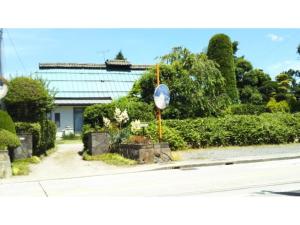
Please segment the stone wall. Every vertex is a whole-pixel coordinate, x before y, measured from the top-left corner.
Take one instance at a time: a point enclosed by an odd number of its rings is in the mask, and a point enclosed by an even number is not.
[[[0,148],[0,178],[7,178],[11,176],[12,175],[11,164],[10,158],[7,150],[1,150]]]
[[[90,133],[89,135],[88,148],[91,154],[94,155],[98,155],[103,154],[109,152],[109,148],[110,144],[109,135],[108,133]]]
[[[146,163],[163,162],[170,161],[171,159],[171,151],[169,147],[168,143],[160,143],[158,144],[121,144],[119,149],[116,151],[120,154],[127,158],[132,159],[138,161],[138,163],[142,164]]]
[[[15,149],[10,150],[10,156],[12,160],[23,159],[29,158],[32,156],[33,146],[32,139],[32,135],[30,134],[18,134],[19,139],[20,137],[21,146],[20,146]]]

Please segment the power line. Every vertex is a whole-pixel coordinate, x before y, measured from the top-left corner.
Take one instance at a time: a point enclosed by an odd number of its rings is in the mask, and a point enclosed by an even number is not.
[[[13,40],[10,35],[8,30],[6,28],[5,30],[10,41],[15,51],[17,57],[20,63],[24,70],[24,71],[28,71],[27,70],[20,56],[14,43]]]

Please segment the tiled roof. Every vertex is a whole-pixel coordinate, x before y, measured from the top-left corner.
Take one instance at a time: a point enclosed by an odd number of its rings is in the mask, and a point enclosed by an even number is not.
[[[131,63],[126,60],[106,60],[105,64],[107,65],[120,66],[131,66]]]
[[[73,99],[72,101],[75,105],[76,99],[79,105],[86,101],[90,103],[95,102],[95,98],[106,98],[106,103],[108,98],[113,100],[128,94],[132,87],[135,81],[139,79],[145,72],[145,70],[117,71],[112,71],[100,69],[42,69],[31,75],[34,77],[39,77],[49,82],[49,88],[54,90],[56,93],[57,103],[61,104],[63,99]],[[78,100],[78,98],[87,98],[84,100]],[[64,104],[71,103],[71,101],[64,102]],[[57,101],[59,98],[62,101]],[[90,101],[87,100],[89,97]]]
[[[102,69],[104,70],[112,66],[124,66],[129,67],[130,70],[144,70],[149,69],[152,65],[135,64],[131,64],[130,62],[122,60],[110,60],[103,64],[81,63],[41,63],[39,64],[39,68],[40,70],[57,69],[90,69],[88,70],[94,69],[98,70]]]
[[[55,99],[55,104],[58,105],[62,106],[73,105],[85,105],[98,104],[109,103],[112,101],[108,99]]]

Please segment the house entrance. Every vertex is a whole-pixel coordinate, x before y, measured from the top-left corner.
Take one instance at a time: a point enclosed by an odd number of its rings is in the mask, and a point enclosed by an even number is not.
[[[83,113],[84,109],[82,108],[74,108],[74,132],[76,133],[80,133],[82,131],[83,121]]]

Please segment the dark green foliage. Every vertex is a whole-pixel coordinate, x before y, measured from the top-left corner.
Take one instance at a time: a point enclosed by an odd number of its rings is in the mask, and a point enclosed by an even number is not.
[[[243,58],[245,57],[237,57],[239,58],[235,58],[235,66],[236,80],[238,88],[240,88],[244,86],[243,82],[244,76],[245,73],[251,71],[253,68],[252,63],[247,60]]]
[[[6,147],[13,148],[20,146],[20,141],[16,134],[12,133],[7,130],[0,128],[0,150],[1,150]]]
[[[232,105],[226,110],[226,114],[239,115],[259,115],[266,112],[266,107],[265,105],[261,105],[245,104],[235,104],[237,105]]]
[[[232,44],[233,55],[235,55],[239,49],[238,46],[239,42],[237,41],[233,41]]]
[[[222,118],[210,118],[190,120],[192,119],[184,120],[170,120],[166,121],[167,126],[174,128],[187,143],[192,147],[198,148],[199,147],[217,146],[240,145],[271,144],[289,143],[295,141],[299,136],[300,119],[291,114],[281,113],[277,113],[271,114],[265,113],[258,116],[252,115],[240,115],[226,116]]]
[[[116,107],[121,109],[121,111],[127,110],[129,116],[130,121],[135,120],[145,121],[145,122],[154,120],[155,118],[155,108],[153,102],[152,104],[148,104],[133,98],[124,97],[117,100],[112,103],[114,110]],[[109,118],[112,116],[108,117]]]
[[[101,127],[103,127],[103,117],[110,118],[114,115],[114,111],[115,109],[113,105],[114,104],[94,104],[96,105],[89,106],[85,108],[83,118],[84,116],[84,124],[88,124],[92,127],[94,128],[98,126]]]
[[[261,94],[258,90],[258,89],[249,85],[244,87],[240,90],[240,99],[242,103],[257,104],[262,104],[263,102],[263,98]]]
[[[186,143],[176,130],[170,127],[164,126],[162,127],[163,135],[163,140],[161,141],[168,142],[171,149],[172,150],[186,149],[187,145]],[[153,123],[150,123],[146,130],[146,135],[149,136],[152,141],[157,142],[158,142],[158,128],[156,123],[152,122]]]
[[[297,48],[297,52],[300,56],[300,43]]]
[[[96,129],[91,127],[91,125],[90,124],[86,124],[84,125],[83,126],[81,136],[85,151],[86,150],[88,149],[89,134],[96,131]]]
[[[43,118],[44,113],[50,112],[53,106],[53,98],[48,92],[43,83],[39,80],[35,80],[31,78],[27,77],[18,77],[13,79],[9,83],[9,90],[6,97],[4,98],[4,102],[9,113],[15,121],[32,122],[36,122]]]
[[[14,134],[16,134],[15,126],[14,123],[12,119],[7,112],[0,110],[0,128],[4,129]]]
[[[122,51],[119,51],[115,58],[117,60],[126,60],[126,59],[123,54]]]
[[[235,64],[240,67],[236,67],[236,72],[240,71],[240,72],[239,76],[237,73],[239,91],[240,93],[240,99],[242,103],[249,104],[247,103],[254,104],[260,104],[265,103],[270,100],[268,99],[276,92],[277,88],[276,84],[274,84],[271,80],[270,76],[259,69],[250,69],[250,67],[244,66],[246,67],[242,69],[239,64]],[[243,62],[246,64],[248,63]]]
[[[54,147],[55,146],[56,134],[56,130],[57,128],[54,122],[50,120],[44,120],[40,122],[41,128],[41,143],[40,141],[39,151],[38,155],[43,154],[49,149]]]
[[[227,35],[223,34],[216,34],[210,39],[208,47],[207,55],[209,59],[213,60],[220,66],[219,69],[225,79],[226,86],[226,92],[233,102],[236,103],[239,101],[238,92],[236,82],[235,70],[234,65],[233,51],[232,44],[229,37]]]

